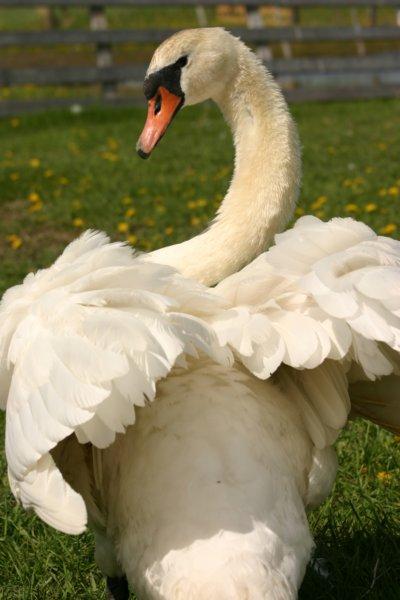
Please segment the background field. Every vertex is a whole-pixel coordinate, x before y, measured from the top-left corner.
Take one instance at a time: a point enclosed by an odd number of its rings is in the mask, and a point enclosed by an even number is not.
[[[19,281],[28,270],[48,264],[79,231],[88,227],[105,229],[113,238],[126,239],[143,251],[184,239],[201,230],[214,213],[228,184],[233,154],[229,133],[215,107],[185,108],[152,158],[145,163],[134,154],[134,146],[144,119],[143,110],[93,110],[80,114],[60,113],[0,120],[0,290]],[[400,440],[365,423],[356,422],[339,439],[340,472],[333,495],[324,506],[310,516],[317,543],[316,562],[309,569],[301,593],[302,600],[334,599],[341,600],[378,599],[397,600],[400,596],[400,491],[399,474]],[[297,213],[313,213],[325,219],[337,215],[358,217],[386,235],[398,236],[400,224],[400,101],[295,106],[293,112],[300,126],[304,159],[304,185]],[[98,599],[104,596],[104,583],[92,560],[93,547],[90,534],[74,539],[54,532],[16,506],[8,490],[4,455],[1,459],[0,554],[0,597],[9,600]]]
[[[4,84],[0,89],[0,103],[9,105],[8,111],[15,101],[36,101],[50,99],[60,102],[73,98],[88,98],[99,97],[101,86],[97,84],[84,85],[79,74],[78,85],[64,85],[54,82],[48,86],[40,85],[38,74],[26,76],[25,84],[9,85],[15,75],[7,74],[8,69],[21,71],[30,68],[72,69],[96,65],[96,44],[91,43],[40,45],[27,45],[14,42],[11,46],[1,46],[0,59],[1,80]],[[104,13],[110,29],[187,28],[202,25],[247,28],[247,13],[244,5],[233,7],[221,5],[200,12],[200,19],[195,7],[148,6],[108,7]],[[294,19],[298,27],[328,27],[334,25],[338,32],[342,27],[397,26],[397,10],[393,7],[381,7],[376,11],[368,7],[335,7],[333,0],[332,6],[302,8],[294,13],[290,8],[280,9],[269,6],[260,7],[259,24],[265,27],[285,27],[293,25]],[[47,11],[45,7],[17,8],[5,8],[0,6],[0,34],[15,32],[53,31],[60,34],[73,30],[81,32],[89,28],[90,16],[88,9],[80,7],[71,8],[57,7]],[[303,42],[298,39],[290,44],[270,41],[268,46],[275,60],[281,58],[289,52],[292,57],[350,57],[365,52],[369,55],[400,51],[400,40],[384,36],[379,39],[370,39],[360,44],[358,38],[346,41],[323,40]],[[392,63],[391,76],[383,66],[385,61],[368,74],[364,71],[359,71],[357,66],[352,74],[342,72],[342,67],[336,67],[336,72],[324,77],[315,73],[281,76],[281,84],[292,93],[304,85],[313,87],[368,86],[379,87],[379,93],[385,95],[383,82],[394,84],[398,81],[397,69]],[[102,56],[101,62],[112,60],[114,67],[138,65],[148,62],[157,44],[148,42],[144,43],[130,41],[113,45],[107,59]],[[137,85],[126,81],[111,87],[120,99],[137,98]],[[319,73],[322,65],[314,67]]]

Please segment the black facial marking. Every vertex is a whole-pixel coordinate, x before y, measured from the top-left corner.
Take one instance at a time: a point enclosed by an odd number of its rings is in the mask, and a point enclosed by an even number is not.
[[[155,116],[156,115],[160,112],[161,108],[161,96],[159,93],[156,98],[154,112]]]
[[[161,86],[165,88],[170,92],[179,97],[184,98],[184,94],[181,88],[180,82],[182,69],[188,62],[188,56],[183,56],[174,63],[163,68],[147,77],[144,82],[143,87],[145,97],[149,100],[155,96],[159,87]]]

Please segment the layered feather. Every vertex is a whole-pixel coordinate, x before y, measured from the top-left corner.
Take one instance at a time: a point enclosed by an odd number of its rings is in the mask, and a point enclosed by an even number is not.
[[[122,244],[110,244],[104,235],[88,232],[69,246],[52,267],[27,276],[23,284],[10,289],[4,296],[0,308],[0,364],[1,402],[6,411],[6,452],[12,491],[25,507],[32,507],[44,521],[65,532],[77,533],[85,527],[86,513],[83,501],[63,479],[50,454],[51,449],[69,435],[76,434],[81,443],[90,442],[100,449],[106,447],[135,420],[135,406],[143,406],[154,399],[157,381],[167,375],[176,364],[183,365],[185,357],[205,353],[217,360],[230,363],[230,353],[219,346],[212,328],[200,317],[220,308],[220,303],[204,288],[181,277],[171,268],[146,262]]]
[[[368,227],[351,219],[334,219],[325,223],[314,217],[303,217],[294,228],[276,237],[276,245],[241,271],[226,279],[216,287],[216,293],[230,303],[230,310],[217,316],[214,325],[221,341],[230,344],[236,353],[258,377],[267,377],[274,372],[281,362],[296,369],[313,369],[329,358],[335,360],[350,359],[360,364],[367,376],[371,379],[390,374],[394,367],[379,347],[382,342],[399,353],[400,346],[400,242],[378,236]]]
[[[300,220],[294,228],[276,237],[276,245],[238,273],[226,279],[213,290],[178,275],[173,269],[146,261],[121,244],[110,244],[104,235],[88,233],[70,245],[52,267],[37,273],[6,293],[0,307],[0,389],[2,406],[6,409],[6,451],[12,488],[25,507],[33,507],[41,518],[61,530],[76,533],[84,528],[86,517],[83,502],[61,476],[49,452],[71,433],[82,443],[90,442],[96,447],[105,448],[135,420],[135,408],[155,399],[157,381],[170,373],[174,366],[186,366],[185,357],[205,353],[228,365],[233,356],[258,378],[274,377],[296,405],[316,448],[330,446],[346,422],[350,409],[349,382],[354,411],[398,431],[397,384],[399,380],[400,320],[400,243],[376,236],[369,227],[349,219],[334,219],[326,224],[311,216]],[[394,376],[376,386],[374,380]]]
[[[317,447],[322,447],[328,440],[325,427],[338,431],[345,424],[350,405],[347,391],[342,384],[343,375],[358,365],[359,379],[372,381],[390,375],[395,371],[400,351],[400,242],[378,236],[368,227],[351,219],[337,218],[325,223],[314,217],[304,217],[297,222],[294,228],[277,236],[275,245],[241,271],[220,283],[215,291],[229,303],[230,309],[214,318],[213,324],[221,342],[230,346],[238,359],[257,377],[266,378],[275,372],[282,363],[299,371],[301,375],[292,375],[294,396],[301,394],[306,398],[303,405],[309,430]],[[391,391],[392,428],[398,427],[400,404],[393,401],[394,382],[384,388]],[[328,373],[321,366],[336,360],[341,373]],[[327,392],[335,380],[341,382],[336,394]],[[387,409],[381,421],[387,427],[390,422]],[[376,405],[372,417],[379,422],[379,409]],[[358,413],[362,413],[360,395],[357,391]],[[370,398],[373,388],[371,384],[363,397]],[[310,396],[314,398],[310,411],[308,407]],[[363,412],[367,417],[371,406]]]

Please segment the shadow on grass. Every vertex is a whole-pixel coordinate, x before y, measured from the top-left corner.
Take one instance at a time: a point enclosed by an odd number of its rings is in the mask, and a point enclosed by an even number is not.
[[[393,534],[397,531],[395,524],[385,521],[379,523],[374,522],[372,531],[362,529],[349,532],[343,524],[338,528],[329,524],[324,530],[320,530],[315,537],[316,547],[313,560],[308,567],[299,595],[299,600],[360,600],[364,599],[373,600],[400,600],[400,536]]]

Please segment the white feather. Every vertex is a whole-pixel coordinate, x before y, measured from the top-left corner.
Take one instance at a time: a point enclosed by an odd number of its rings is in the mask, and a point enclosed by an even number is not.
[[[14,287],[5,294],[0,307],[1,386],[4,391],[2,402],[7,411],[6,430],[6,454],[14,492],[26,507],[31,507],[47,522],[65,531],[75,532],[83,530],[82,503],[63,480],[49,453],[61,441],[75,432],[82,443],[90,441],[99,448],[105,448],[135,420],[134,406],[144,406],[147,401],[154,399],[157,380],[166,376],[178,362],[182,364],[185,354],[194,355],[205,353],[227,364],[230,360],[230,351],[221,348],[211,327],[197,316],[203,311],[210,316],[213,304],[218,311],[222,303],[216,296],[197,284],[186,281],[171,268],[146,262],[120,243],[110,245],[105,235],[88,232],[68,247],[52,267],[28,276],[22,285]],[[182,311],[182,305],[197,308],[195,316]]]
[[[49,451],[74,431],[80,441],[105,448],[135,420],[135,406],[142,407],[156,397],[156,381],[167,376],[175,366],[188,367],[185,355],[195,359],[205,354],[229,368],[233,355],[257,378],[266,379],[274,373],[297,406],[315,446],[321,449],[332,443],[350,411],[345,373],[353,363],[371,380],[391,374],[396,369],[396,358],[385,351],[383,343],[398,354],[400,333],[398,293],[400,255],[399,244],[376,237],[370,229],[351,220],[335,219],[326,224],[314,218],[303,219],[291,230],[277,237],[277,244],[237,274],[226,279],[213,290],[178,275],[173,269],[137,258],[122,244],[108,244],[104,236],[89,233],[68,248],[52,267],[26,279],[24,284],[6,292],[0,308],[0,382],[7,413],[6,450],[10,473],[20,489],[29,473],[30,491],[23,502],[45,512],[34,499],[36,464],[46,464]]]

